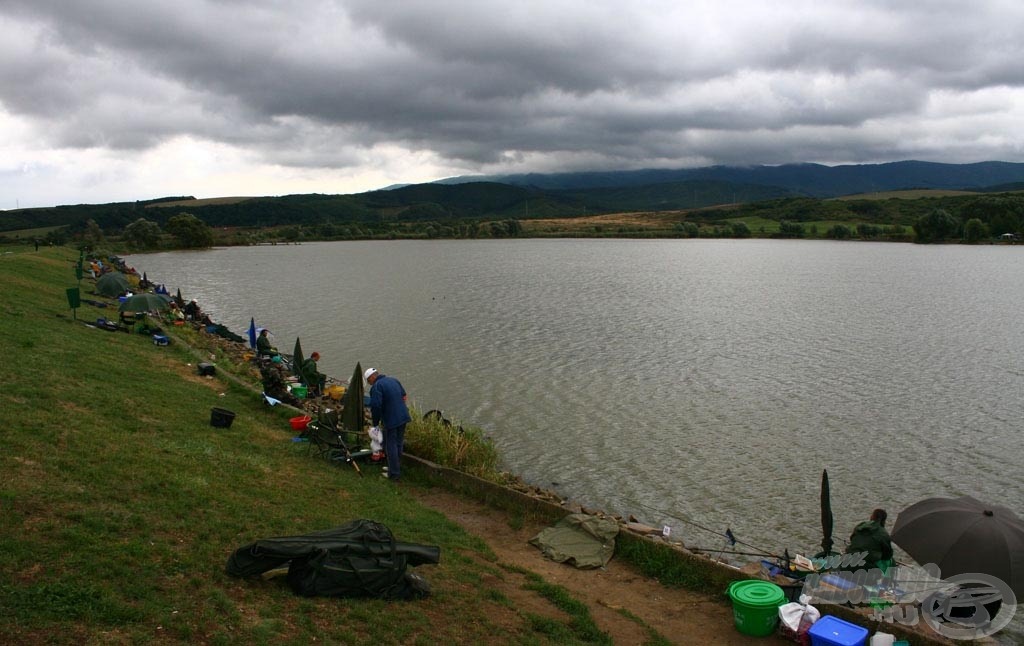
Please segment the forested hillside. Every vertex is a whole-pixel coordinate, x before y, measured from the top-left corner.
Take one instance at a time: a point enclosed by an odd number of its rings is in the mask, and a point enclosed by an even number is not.
[[[941,240],[969,233],[976,239],[1021,234],[1024,220],[1024,193],[992,192],[995,186],[1011,192],[1024,183],[1003,181],[1024,171],[1024,164],[987,163],[962,166],[903,161],[899,164],[834,168],[812,165],[749,169],[696,169],[688,172],[726,175],[734,181],[704,178],[629,186],[629,179],[665,177],[669,171],[585,175],[588,182],[614,180],[627,184],[594,188],[543,188],[495,182],[433,183],[347,195],[308,194],[273,197],[202,199],[171,197],[135,202],[19,210],[0,213],[0,233],[59,226],[63,228],[45,233],[49,241],[126,234],[137,245],[152,247],[201,244],[248,244],[271,240],[466,237],[498,237],[532,235],[758,236],[909,239],[923,239],[916,228],[925,216],[941,210],[934,220]],[[827,198],[809,196],[810,192],[838,192],[855,185],[888,185],[903,181],[937,185],[968,181],[995,181],[972,191],[920,190]],[[759,184],[738,180],[774,178],[779,184]],[[614,225],[591,219],[615,213]],[[894,178],[878,179],[885,170],[894,171]],[[201,227],[209,227],[218,233],[200,231]]]

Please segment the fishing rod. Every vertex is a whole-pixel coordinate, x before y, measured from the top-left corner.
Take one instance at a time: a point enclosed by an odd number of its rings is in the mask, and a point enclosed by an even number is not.
[[[760,552],[746,552],[722,549],[709,549],[701,547],[688,547],[688,549],[695,552],[710,553],[719,553],[748,556],[768,556],[779,559],[783,558],[782,556]]]
[[[728,530],[724,533],[705,527],[693,521],[677,517],[665,511],[640,503],[636,503],[641,507],[664,515],[675,520],[686,523],[715,535],[722,537],[734,544],[739,544],[760,551],[757,555],[775,558],[781,558],[774,554],[757,546],[739,540]]]

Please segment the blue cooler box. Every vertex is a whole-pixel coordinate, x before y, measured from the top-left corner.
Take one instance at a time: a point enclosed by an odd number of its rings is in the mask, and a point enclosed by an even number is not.
[[[808,632],[812,646],[866,646],[869,631],[867,629],[830,615],[825,615],[813,624]]]

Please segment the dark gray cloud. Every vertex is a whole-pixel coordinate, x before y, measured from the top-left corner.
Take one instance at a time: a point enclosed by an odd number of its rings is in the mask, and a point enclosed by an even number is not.
[[[0,143],[5,152],[0,171],[19,194],[30,195],[41,178],[61,180],[88,196],[111,185],[137,187],[141,197],[161,192],[176,172],[180,182],[222,194],[244,190],[246,176],[253,177],[251,192],[354,191],[394,182],[422,181],[450,174],[792,162],[852,163],[914,158],[951,161],[1024,160],[1019,124],[1024,116],[1023,5],[1009,0],[899,2],[882,0],[756,2],[735,0],[618,2],[587,1],[502,3],[478,0],[401,3],[376,0],[148,0],[5,0],[0,6]],[[86,180],[72,165],[108,164]]]

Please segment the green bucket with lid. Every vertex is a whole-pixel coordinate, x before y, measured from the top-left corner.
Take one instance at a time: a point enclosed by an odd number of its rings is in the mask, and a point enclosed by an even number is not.
[[[771,635],[778,623],[778,609],[786,600],[785,592],[779,586],[767,581],[754,579],[733,582],[728,588],[728,594],[732,601],[735,625],[740,633],[757,637]]]

